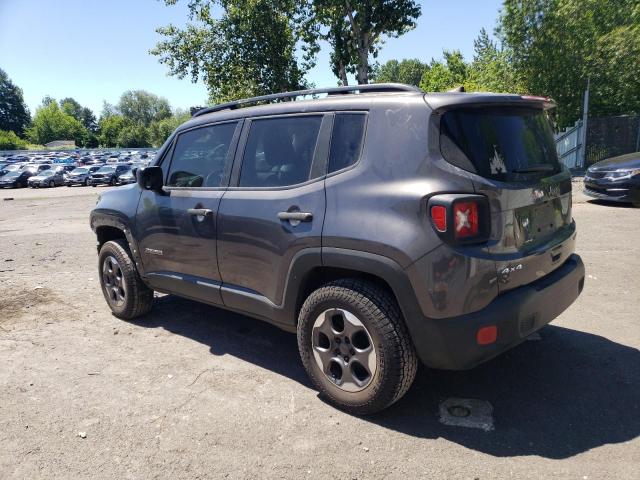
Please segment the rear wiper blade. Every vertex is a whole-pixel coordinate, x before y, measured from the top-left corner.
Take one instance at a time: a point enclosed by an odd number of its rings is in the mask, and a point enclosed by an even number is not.
[[[529,173],[548,172],[556,170],[554,166],[549,164],[536,164],[521,168],[512,170],[515,173]]]

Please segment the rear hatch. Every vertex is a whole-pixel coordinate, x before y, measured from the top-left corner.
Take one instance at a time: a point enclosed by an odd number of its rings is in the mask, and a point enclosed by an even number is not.
[[[560,165],[547,112],[548,103],[541,100],[537,103],[529,100],[520,102],[514,101],[504,104],[475,104],[468,106],[460,105],[442,112],[440,122],[440,147],[443,157],[449,162],[469,172],[476,192],[489,198],[491,221],[491,235],[487,248],[496,265],[499,291],[503,292],[540,279],[562,265],[574,249],[575,231],[571,210],[571,179],[569,171]]]

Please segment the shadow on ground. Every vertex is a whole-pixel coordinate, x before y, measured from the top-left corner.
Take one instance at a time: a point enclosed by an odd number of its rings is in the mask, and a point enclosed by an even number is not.
[[[612,207],[632,209],[637,208],[631,203],[619,202],[606,200],[602,199],[590,199],[586,201],[591,204],[596,205]]]
[[[474,450],[500,457],[535,455],[556,459],[567,458],[602,445],[632,440],[640,434],[640,352],[636,349],[619,344],[599,336],[551,325],[540,331],[542,340],[526,342],[507,353],[470,371],[462,372],[437,371],[421,368],[413,386],[404,398],[387,410],[363,420],[412,436],[424,438],[444,438]],[[307,386],[311,386],[299,360],[295,336],[257,320],[172,296],[157,299],[158,305],[138,326],[152,328],[160,327],[209,346],[213,355],[231,355],[275,372]],[[486,400],[493,404],[495,429],[491,432],[443,425],[438,420],[438,404],[448,397],[472,398]]]

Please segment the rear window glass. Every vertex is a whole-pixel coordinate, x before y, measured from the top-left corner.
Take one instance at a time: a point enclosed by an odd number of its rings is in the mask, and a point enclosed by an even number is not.
[[[539,110],[501,107],[503,108],[462,109],[449,111],[444,114],[441,121],[440,140],[441,153],[448,162],[484,177],[503,181],[524,180],[534,177],[547,176],[560,171],[551,125],[545,113]]]
[[[366,118],[365,114],[340,113],[342,114],[336,114],[333,127],[329,164],[329,173],[345,168],[356,163],[360,155],[364,134]]]

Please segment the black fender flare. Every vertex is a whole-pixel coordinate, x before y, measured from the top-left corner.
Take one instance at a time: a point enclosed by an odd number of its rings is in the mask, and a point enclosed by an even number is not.
[[[122,231],[127,241],[130,250],[139,273],[142,277],[144,275],[142,259],[139,251],[138,244],[133,235],[129,220],[120,213],[114,210],[106,209],[96,209],[91,212],[90,221],[90,225],[93,231],[97,234],[99,227],[111,227]],[[99,242],[96,248],[100,248]]]

